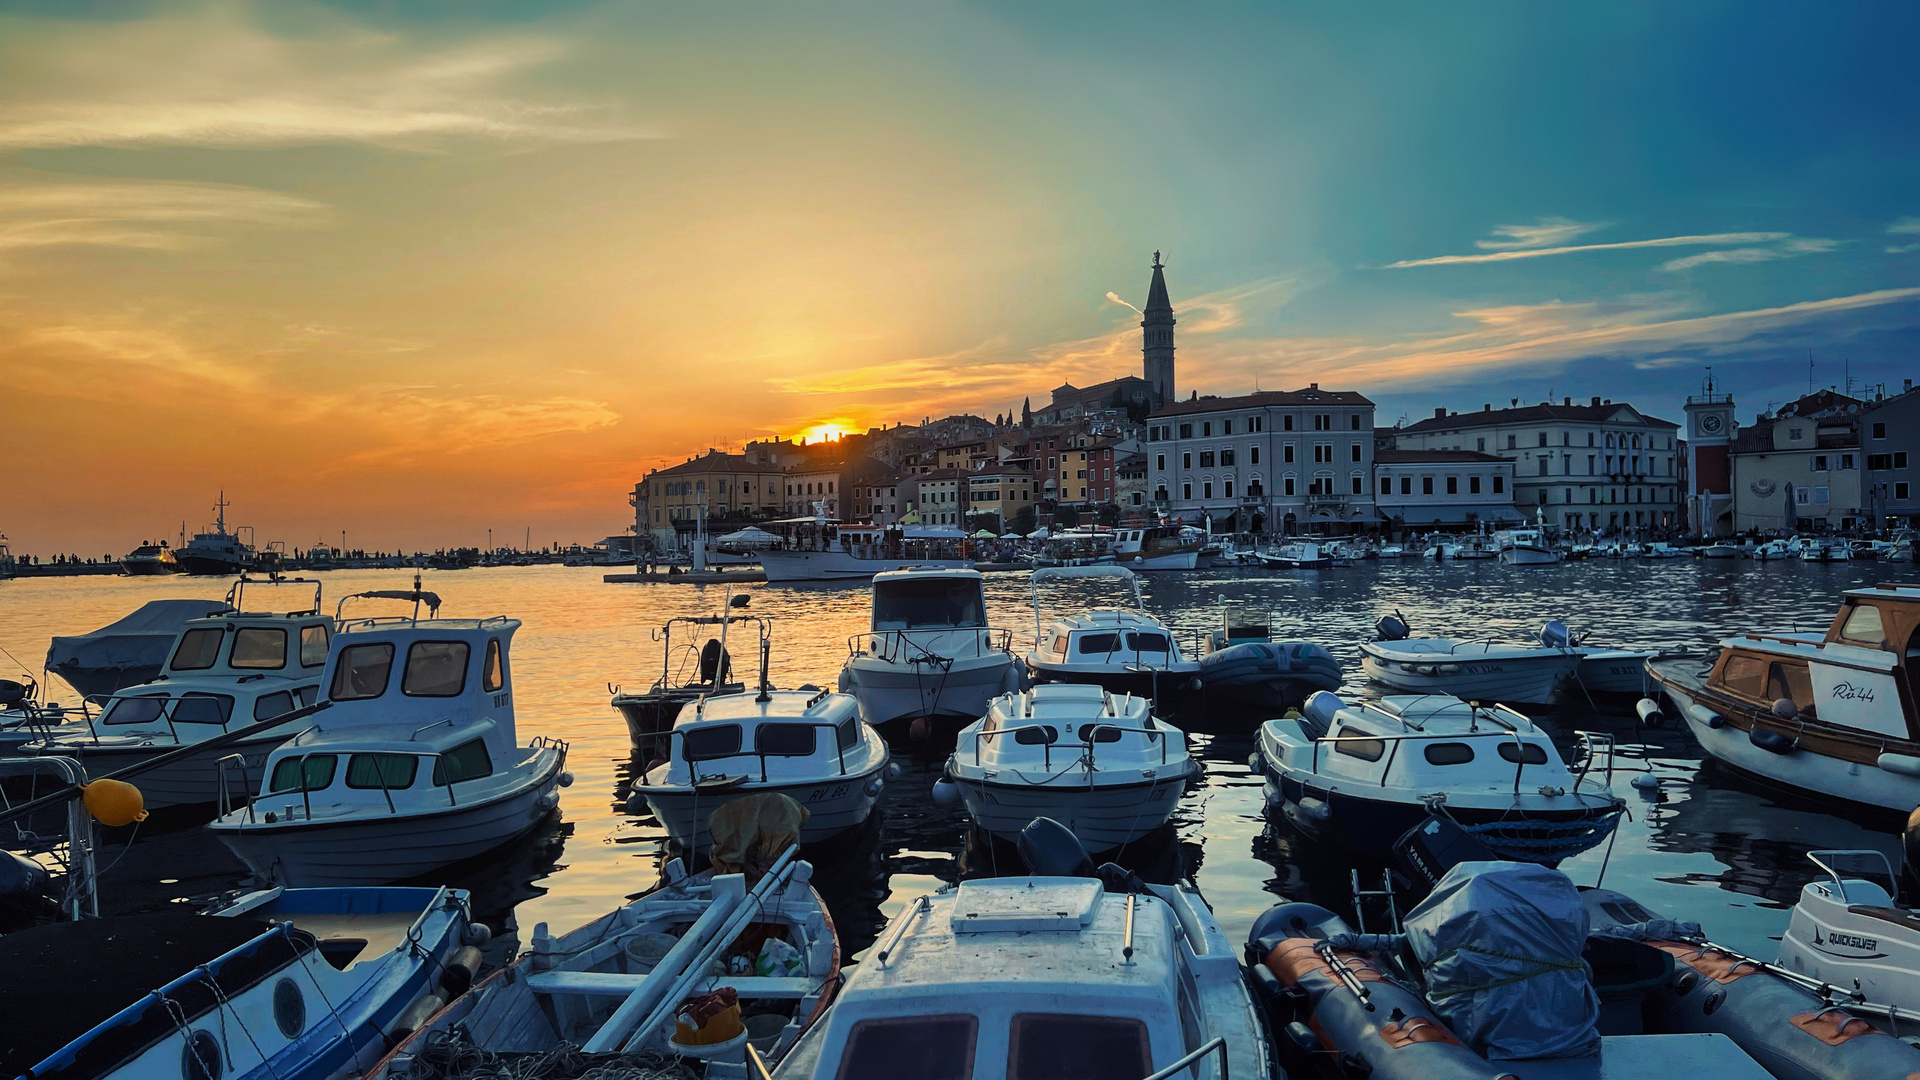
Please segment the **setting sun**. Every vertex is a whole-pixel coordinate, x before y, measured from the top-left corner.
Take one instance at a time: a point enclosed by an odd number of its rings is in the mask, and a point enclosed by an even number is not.
[[[848,434],[850,429],[841,422],[823,422],[812,426],[801,432],[796,438],[804,442],[833,441],[838,440]]]

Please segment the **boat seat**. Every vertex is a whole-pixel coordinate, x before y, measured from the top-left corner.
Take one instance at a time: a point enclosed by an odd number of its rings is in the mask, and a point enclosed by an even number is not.
[[[590,996],[626,998],[645,981],[648,975],[593,972],[549,971],[528,976],[528,987],[536,993],[545,994],[571,993]],[[801,999],[816,988],[816,981],[803,977],[740,977],[712,976],[714,987],[730,986],[743,998]]]
[[[1901,908],[1863,905],[1850,905],[1847,909],[1849,913],[1863,916],[1895,924],[1907,930],[1920,931],[1920,914]]]

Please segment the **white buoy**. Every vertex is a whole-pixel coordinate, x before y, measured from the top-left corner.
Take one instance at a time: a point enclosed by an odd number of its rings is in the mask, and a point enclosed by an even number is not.
[[[1661,779],[1650,773],[1643,773],[1634,777],[1630,782],[1633,787],[1642,790],[1654,790],[1659,788]]]

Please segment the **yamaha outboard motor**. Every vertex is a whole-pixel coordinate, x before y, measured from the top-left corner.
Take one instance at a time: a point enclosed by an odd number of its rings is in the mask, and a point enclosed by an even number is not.
[[[1311,695],[1301,707],[1299,722],[1315,739],[1325,737],[1338,711],[1346,706],[1344,701],[1331,691],[1322,690]]]
[[[1411,628],[1402,614],[1397,610],[1391,615],[1381,617],[1376,624],[1377,639],[1384,641],[1395,641],[1407,639]]]
[[[1568,648],[1572,643],[1570,631],[1565,622],[1560,620],[1552,620],[1547,623],[1541,632],[1540,639],[1543,645],[1549,648]]]
[[[1096,877],[1095,868],[1085,848],[1068,827],[1052,818],[1038,816],[1022,829],[1017,842],[1019,853],[1030,873],[1040,876]]]

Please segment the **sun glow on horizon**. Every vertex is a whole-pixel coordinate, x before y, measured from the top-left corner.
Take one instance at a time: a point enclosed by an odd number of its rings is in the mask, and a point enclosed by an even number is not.
[[[836,441],[851,433],[850,425],[839,421],[828,421],[816,424],[800,432],[796,439],[809,443],[824,441]]]

